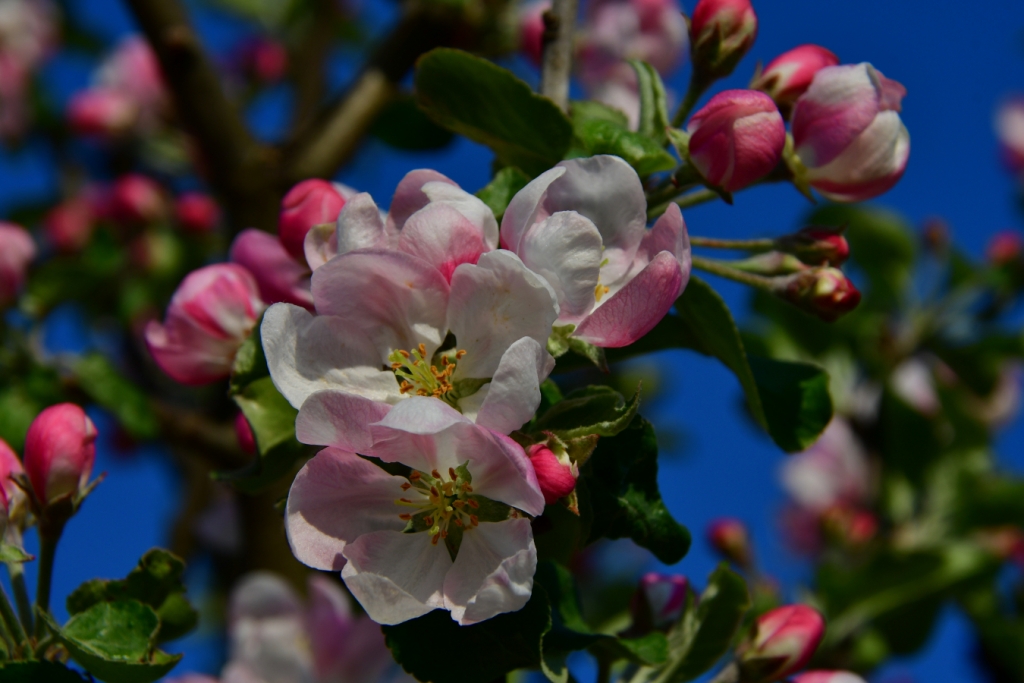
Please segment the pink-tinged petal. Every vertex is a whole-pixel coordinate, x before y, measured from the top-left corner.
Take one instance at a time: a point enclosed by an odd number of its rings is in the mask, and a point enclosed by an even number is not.
[[[182,676],[166,679],[166,683],[221,683],[217,678],[203,674],[188,673]]]
[[[400,234],[398,245],[399,250],[420,258],[431,264],[450,282],[455,269],[463,263],[475,264],[486,250],[481,231],[457,209],[445,204],[431,203],[408,218]],[[442,183],[438,184],[444,187],[451,187]]]
[[[421,190],[429,199],[432,204],[440,204],[448,206],[456,210],[474,225],[480,232],[483,241],[490,251],[498,246],[499,234],[498,224],[491,209],[483,201],[450,182],[438,181],[432,181],[423,185]]]
[[[483,621],[502,613],[517,611],[524,606],[531,596],[537,563],[537,555],[529,520],[520,518],[497,523],[484,523],[464,533],[458,555],[444,582],[445,607],[451,610],[452,618],[461,625],[469,625]]]
[[[866,453],[846,420],[840,417],[834,417],[813,447],[785,460],[781,470],[782,486],[801,508],[819,513],[838,505],[857,506],[865,501],[871,489],[870,467]]]
[[[400,485],[406,481],[403,477],[392,476],[377,466],[352,453],[332,448],[324,448],[300,470],[292,484],[286,505],[285,524],[289,543],[296,558],[308,566],[323,570],[340,570],[345,561],[342,552],[348,544],[363,535],[382,530],[400,531],[407,524],[397,516],[402,511],[394,502],[404,494]]]
[[[797,153],[807,166],[821,166],[828,163],[845,150],[856,137],[869,126],[880,110],[878,73],[868,63],[827,67],[816,73],[810,86],[794,105],[792,120],[792,131]]]
[[[229,662],[222,671],[220,681],[220,683],[269,683],[248,666],[240,662]]]
[[[288,304],[275,304],[265,313],[260,333],[272,380],[284,397],[296,408],[300,408],[309,396],[317,391],[334,390],[359,395],[372,401],[391,402],[401,399],[394,373],[383,370],[381,358],[371,341],[351,327],[346,320],[331,316],[314,316],[302,308]]]
[[[454,379],[492,377],[507,349],[525,335],[544,345],[550,335],[551,326],[557,318],[558,310],[555,295],[546,280],[529,270],[515,254],[505,250],[496,250],[481,256],[477,265],[464,264],[457,268],[452,279],[451,295],[448,307],[447,328],[455,335],[458,348],[468,352],[458,361]]]
[[[268,303],[284,302],[298,305],[311,309],[313,300],[309,290],[309,271],[307,267],[294,260],[274,236],[259,230],[249,229],[241,232],[232,243],[229,253],[230,260],[247,268],[255,277],[259,286],[261,297]]]
[[[431,200],[423,190],[424,185],[432,182],[443,183],[458,187],[456,183],[437,171],[426,169],[417,169],[406,174],[397,186],[390,205],[387,222],[387,229],[391,234],[402,230],[405,223],[412,214],[426,206]]]
[[[379,248],[388,246],[384,228],[384,223],[377,205],[368,193],[359,193],[349,199],[337,218],[337,254],[344,254],[358,249]]]
[[[444,606],[443,588],[445,576],[453,565],[445,544],[432,545],[430,535],[426,533],[407,534],[396,531],[379,531],[360,536],[357,540],[344,548],[344,556],[348,561],[342,571],[342,579],[373,621],[382,624],[397,624],[417,617]]]
[[[264,571],[258,571],[245,575],[232,592],[228,612],[229,621],[233,625],[242,619],[263,619],[275,617],[300,617],[302,608],[299,598],[291,586],[275,574]]]
[[[399,252],[380,250],[361,250],[339,256],[317,269],[313,276],[312,289],[318,314],[341,317],[352,330],[363,333],[374,342],[383,361],[395,349],[412,349],[424,342],[430,355],[439,346],[445,335],[445,312],[448,304],[449,286],[441,273],[424,260]]]
[[[674,255],[668,252],[661,252],[634,278],[599,307],[577,327],[573,334],[584,341],[601,347],[616,348],[631,344],[649,332],[667,313],[686,284],[681,266]]]
[[[540,384],[550,373],[554,366],[554,360],[544,347],[532,338],[524,337],[511,345],[502,358],[491,382],[477,393],[460,401],[460,406],[468,416],[469,412],[465,405],[467,401],[483,393],[479,408],[476,412],[474,422],[506,435],[521,427],[532,418],[541,401]]]
[[[657,220],[652,228],[644,237],[638,251],[638,258],[642,257],[648,262],[661,252],[666,251],[670,253],[675,257],[682,267],[684,280],[683,288],[688,280],[692,265],[691,248],[688,236],[688,232],[679,206],[671,203],[665,213]]]
[[[473,477],[473,486],[476,493],[519,509],[535,516],[542,514],[544,507],[544,501],[534,470],[521,446],[509,437],[477,425],[470,424],[454,426],[451,430],[457,432],[455,459],[460,462],[469,461],[469,470]]]
[[[566,173],[566,168],[557,166],[543,173],[529,183],[512,198],[503,216],[500,231],[500,242],[502,247],[517,253],[520,249],[521,240],[531,226],[547,218],[552,212],[546,210],[543,203],[550,185]]]
[[[751,84],[751,88],[765,92],[781,107],[789,108],[809,87],[815,74],[823,68],[838,65],[839,61],[835,54],[825,48],[812,44],[805,44],[792,49],[780,55],[767,64],[762,72]]]
[[[910,147],[909,133],[897,114],[893,111],[886,111],[879,114],[871,125],[838,156],[826,165],[808,169],[807,177],[811,185],[827,198],[839,202],[850,202],[863,201],[877,196],[891,189],[902,177],[909,159]]]
[[[792,677],[792,683],[866,683],[864,679],[854,673],[846,671],[835,671],[819,670],[817,671],[807,671]]]
[[[279,218],[278,233],[281,244],[294,259],[301,259],[304,255],[304,246],[307,233],[315,225],[335,222],[346,201],[335,185],[328,181],[314,178],[303,181],[292,187],[282,200],[282,208]]]
[[[574,211],[563,211],[554,214],[531,227],[520,244],[519,254],[525,266],[544,278],[554,288],[559,308],[558,324],[576,323],[592,310],[596,302],[595,291],[599,281],[603,252],[601,236],[591,220]]]
[[[391,409],[390,405],[355,395],[332,390],[313,393],[304,401],[296,419],[296,439],[305,444],[330,446],[357,453],[369,453],[373,444],[369,426],[383,419]]]
[[[304,244],[304,254],[306,262],[311,270],[315,270],[338,254],[338,236],[337,225],[333,223],[326,223],[313,226],[306,234]]]
[[[266,680],[300,683],[307,679],[312,667],[310,654],[305,644],[306,636],[301,605],[295,592],[279,577],[268,572],[257,572],[244,577],[232,594],[229,610],[230,659],[232,664],[257,673]]]
[[[31,236],[26,230],[16,224],[0,222],[0,308],[14,300],[24,282],[29,264],[35,258],[36,248]]]

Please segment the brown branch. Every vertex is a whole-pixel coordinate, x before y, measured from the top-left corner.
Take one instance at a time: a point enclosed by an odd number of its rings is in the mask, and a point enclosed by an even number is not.
[[[578,11],[578,0],[553,0],[552,8],[544,13],[545,30],[541,76],[541,93],[551,99],[564,111],[568,111],[569,92],[575,27]]]
[[[214,469],[232,470],[241,468],[250,462],[253,457],[244,453],[239,446],[233,425],[229,423],[217,423],[196,412],[180,408],[158,400],[151,400],[150,404],[160,425],[162,438],[175,448],[206,462]]]
[[[293,129],[297,130],[309,124],[318,112],[324,95],[326,75],[325,64],[337,31],[339,19],[339,6],[336,0],[315,0],[312,4],[312,12],[298,46],[292,53],[289,69],[295,88],[295,105],[293,115]]]

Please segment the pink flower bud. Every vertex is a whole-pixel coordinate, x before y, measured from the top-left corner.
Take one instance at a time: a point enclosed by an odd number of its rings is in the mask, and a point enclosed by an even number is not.
[[[665,628],[678,620],[685,606],[689,583],[685,577],[678,575],[668,575],[651,572],[643,576],[631,604],[634,626],[640,626],[641,631]]]
[[[824,320],[830,322],[856,308],[861,298],[860,293],[842,271],[831,267],[814,267],[775,281],[774,292],[799,308]]]
[[[825,511],[821,518],[822,527],[827,534],[844,544],[851,546],[860,546],[871,540],[876,535],[878,524],[874,515],[868,512],[843,506],[835,506]]]
[[[522,7],[519,16],[519,43],[520,51],[535,65],[540,66],[542,60],[543,44],[543,37],[545,29],[543,14],[551,8],[551,3],[547,0],[538,0]]]
[[[244,267],[234,264],[216,264],[193,271],[184,279],[172,298],[163,324],[152,320],[145,329],[145,341],[156,363],[172,378],[184,384],[199,385],[230,376],[235,353],[251,332],[264,306],[259,297],[255,278]]]
[[[1024,172],[1024,97],[1016,97],[1002,103],[997,112],[995,123],[996,132],[1000,145],[1002,158],[1007,168],[1014,173]]]
[[[36,247],[29,233],[19,226],[11,223],[0,222],[0,307],[7,305],[15,299],[24,282],[28,266],[36,254]]]
[[[10,513],[20,500],[24,499],[24,493],[11,477],[17,475],[23,472],[22,464],[17,455],[4,440],[0,438],[0,501],[6,511]]]
[[[853,673],[846,671],[825,671],[819,670],[805,672],[795,676],[791,679],[791,683],[866,683],[864,679]]]
[[[700,0],[694,10],[690,23],[691,51],[695,71],[700,74],[702,79],[728,76],[752,45],[757,35],[758,20],[749,0]]]
[[[264,83],[272,83],[280,80],[286,74],[288,66],[288,53],[285,47],[280,42],[263,37],[252,40],[242,47],[241,56],[243,69],[255,80]]]
[[[775,246],[781,251],[795,255],[803,262],[810,265],[827,265],[838,266],[845,262],[849,256],[850,250],[848,242],[842,234],[843,228],[819,227],[810,226],[802,229],[796,233],[777,239]]]
[[[815,610],[804,605],[788,605],[770,611],[758,618],[751,638],[742,644],[738,651],[742,679],[752,681],[777,681],[802,668],[810,659],[822,638],[825,626],[824,618]]]
[[[80,491],[88,482],[94,463],[97,431],[93,423],[79,406],[69,403],[62,403],[43,410],[31,423],[26,438],[24,456],[24,467],[36,496],[44,505]]]
[[[748,531],[745,525],[740,520],[732,518],[720,518],[715,520],[708,526],[707,535],[710,545],[724,557],[742,566],[750,565],[752,558],[751,545]]]
[[[805,44],[786,52],[772,60],[751,84],[750,88],[762,91],[771,96],[782,111],[788,113],[795,102],[809,87],[815,74],[824,67],[839,65],[839,61],[835,54],[825,48],[811,44]]]
[[[244,452],[250,455],[254,455],[257,450],[254,433],[249,422],[243,413],[239,412],[234,422],[235,431],[239,445]]]
[[[77,134],[84,135],[114,136],[125,133],[133,127],[139,116],[138,107],[132,99],[120,91],[106,88],[93,88],[75,94],[68,105],[67,114],[68,123]]]
[[[279,239],[290,255],[305,264],[304,247],[305,236],[314,225],[335,222],[346,201],[335,185],[327,181],[318,179],[309,179],[296,184],[284,197],[279,222]]]
[[[527,449],[527,454],[535,470],[539,486],[546,504],[553,504],[563,497],[569,495],[575,488],[578,471],[574,463],[570,462],[565,455],[561,458],[557,455],[545,444],[534,444]]]
[[[886,78],[868,63],[855,65],[831,66],[817,71],[808,90],[793,105],[792,128],[796,155],[805,169],[807,182],[829,199],[841,202],[862,201],[879,195],[892,188],[902,176],[909,158],[910,144],[909,133],[899,117],[902,97],[906,94],[905,88],[897,82]]]
[[[220,210],[214,199],[208,195],[198,192],[188,192],[178,197],[175,204],[175,212],[178,223],[188,232],[197,233],[205,233],[213,231],[220,219]]]
[[[245,267],[256,278],[261,298],[268,304],[280,302],[291,303],[313,310],[313,299],[310,290],[310,270],[303,264],[296,261],[285,250],[281,242],[271,234],[253,229],[243,231],[236,237],[229,250],[230,260]]]
[[[708,182],[730,192],[744,188],[767,174],[778,164],[785,144],[785,124],[774,102],[765,93],[749,90],[729,90],[716,95],[691,118],[687,130],[690,135],[689,154],[693,164]]]
[[[162,188],[155,180],[139,174],[129,174],[119,178],[112,187],[108,200],[108,210],[112,220],[131,225],[147,224],[163,218],[167,208]]]
[[[997,267],[1006,265],[1020,260],[1024,249],[1024,239],[1017,232],[1006,230],[998,233],[992,237],[986,249],[986,255],[990,264]]]
[[[94,227],[94,212],[90,202],[82,197],[74,197],[63,202],[49,211],[43,220],[43,230],[47,241],[58,251],[66,253],[76,253],[86,246],[91,238]]]

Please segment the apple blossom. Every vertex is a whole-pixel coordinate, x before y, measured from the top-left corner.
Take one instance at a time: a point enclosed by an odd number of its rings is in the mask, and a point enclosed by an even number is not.
[[[817,670],[815,671],[807,671],[792,677],[791,683],[867,683],[864,679],[854,673],[846,671],[831,671]]]
[[[573,336],[600,347],[628,346],[652,329],[668,311],[687,284],[691,267],[689,241],[679,207],[672,205],[650,230],[646,229],[646,202],[642,185],[635,171],[619,157],[603,155],[589,158],[564,161],[536,178],[512,198],[501,224],[501,245],[517,254],[528,268],[545,278],[557,295],[559,315],[555,325],[575,325]]]
[[[912,357],[901,362],[892,372],[890,376],[890,385],[894,393],[902,400],[914,409],[924,415],[931,417],[936,416],[941,409],[941,404],[935,384],[932,369],[922,357]]]
[[[260,296],[266,303],[286,302],[308,308],[312,307],[313,300],[309,284],[310,271],[305,265],[293,259],[277,238],[270,234],[256,229],[242,230],[234,240],[229,250],[229,257],[231,261],[245,267],[255,278],[259,288]]]
[[[48,0],[0,0],[0,135],[8,138],[22,135],[29,122],[30,114],[30,83],[33,75],[42,63],[52,52],[58,39],[60,20],[55,5]]]
[[[775,168],[781,158],[786,136],[784,122],[774,102],[766,94],[753,90],[729,90],[717,94],[702,108],[692,116],[687,128],[689,135],[688,151],[691,162],[708,182],[729,192],[740,190],[765,176]]]
[[[773,59],[752,82],[750,88],[767,93],[775,102],[784,116],[788,116],[794,103],[809,87],[815,74],[824,67],[839,65],[839,60],[835,54],[825,48],[811,44],[805,44],[792,49]]]
[[[738,657],[742,680],[752,681],[777,681],[800,669],[810,660],[824,633],[825,623],[823,617],[815,610],[804,605],[787,605],[767,612],[757,619],[751,637],[738,647]]]
[[[749,0],[699,0],[693,12],[690,22],[691,52],[696,78],[703,80],[719,78],[729,75],[754,42],[758,29],[758,20]]]
[[[995,121],[996,134],[999,141],[1003,160],[1009,170],[1014,173],[1024,172],[1024,98],[1016,97],[1002,103],[998,109]]]
[[[1024,252],[1024,238],[1017,231],[1004,230],[994,235],[990,240],[986,248],[986,256],[990,264],[997,267],[1019,262]]]
[[[842,233],[844,229],[810,226],[792,234],[775,239],[775,248],[784,252],[795,255],[804,263],[811,265],[826,265],[838,266],[845,262],[849,256],[850,250],[848,242]]]
[[[163,190],[158,182],[142,174],[127,174],[117,179],[111,188],[107,200],[106,210],[111,220],[130,225],[145,225],[163,218],[167,212],[167,204]]]
[[[0,439],[0,503],[3,507],[5,521],[20,516],[26,504],[27,498],[25,493],[12,477],[22,474],[24,470],[21,462],[17,455],[4,439]]]
[[[907,90],[899,83],[887,78],[866,62],[856,65],[830,66],[817,71],[807,91],[795,102],[792,117],[792,131],[796,156],[803,167],[797,175],[805,174],[806,181],[830,200],[843,202],[861,201],[880,195],[894,186],[902,176],[909,158],[910,144],[909,133],[899,117],[901,101]]]
[[[75,93],[69,102],[67,110],[68,123],[75,132],[82,135],[120,135],[130,131],[140,116],[138,106],[132,98],[119,90],[94,88]]]
[[[752,553],[748,529],[740,520],[732,518],[718,518],[709,524],[707,532],[708,541],[713,548],[724,557],[742,566],[750,565],[752,558]]]
[[[95,441],[97,431],[93,423],[79,406],[69,403],[62,403],[45,409],[32,421],[26,436],[24,454],[24,468],[36,497],[44,506],[80,492],[86,485],[91,474],[95,458]]]
[[[835,416],[816,443],[804,452],[789,457],[782,466],[781,475],[783,486],[799,507],[819,514],[834,506],[856,507],[864,503],[870,494],[871,482],[867,456],[849,424],[843,417]]]
[[[43,232],[47,242],[60,252],[69,253],[78,252],[87,245],[93,234],[95,213],[93,205],[86,197],[76,196],[68,199],[58,204],[47,213],[43,220]]]
[[[296,184],[284,197],[278,225],[279,238],[288,253],[301,261],[304,257],[304,243],[306,235],[313,226],[326,223],[334,223],[345,204],[346,198],[337,185],[327,181],[318,179],[309,179]]]
[[[372,446],[365,452],[387,463],[399,463],[412,468],[407,476],[396,476],[346,450],[330,447],[321,451],[303,467],[292,484],[286,507],[286,529],[293,552],[299,560],[315,569],[341,571],[343,580],[372,619],[385,625],[398,623],[444,608],[462,626],[522,608],[530,597],[537,558],[529,520],[522,514],[539,515],[544,511],[544,498],[523,448],[504,435],[474,423],[444,402],[420,396],[401,402],[372,427]]]
[[[551,505],[574,491],[579,472],[576,464],[570,461],[565,454],[560,457],[545,444],[534,444],[527,449],[527,454],[536,474],[538,482],[546,504]]]
[[[235,354],[254,326],[264,306],[259,296],[256,281],[249,271],[237,264],[216,264],[193,271],[184,279],[175,292],[168,307],[165,322],[150,321],[145,330],[145,340],[154,360],[164,371],[178,382],[194,385],[207,383],[230,376]]]
[[[215,200],[208,195],[200,192],[186,192],[178,197],[175,202],[175,215],[178,222],[184,230],[194,233],[208,233],[215,229],[220,219],[220,210]]]
[[[0,307],[6,306],[15,300],[20,291],[25,279],[28,267],[36,255],[36,247],[29,233],[21,227],[12,223],[0,222]]]
[[[684,576],[661,574],[652,572],[644,575],[630,605],[634,627],[639,627],[640,632],[652,629],[665,629],[677,621],[686,605],[686,600],[689,589],[688,581]]]

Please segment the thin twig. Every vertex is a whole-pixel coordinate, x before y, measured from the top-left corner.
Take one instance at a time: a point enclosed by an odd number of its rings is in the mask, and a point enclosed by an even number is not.
[[[578,9],[578,0],[553,0],[552,8],[544,13],[545,28],[541,77],[541,93],[551,99],[564,111],[568,111],[569,91],[572,63],[573,40]]]
[[[691,192],[671,201],[664,202],[653,207],[648,210],[648,219],[656,218],[664,213],[670,204],[674,203],[684,209],[721,198],[719,194],[707,188]]]
[[[723,249],[741,250],[757,252],[769,251],[775,248],[775,240],[769,238],[748,240],[733,240],[699,237],[700,236],[689,235],[691,245],[703,247]]]
[[[154,399],[151,404],[160,424],[162,437],[171,445],[205,461],[215,468],[226,470],[239,469],[250,462],[251,456],[246,455],[239,446],[233,426],[228,423],[213,422],[199,413],[176,407]]]
[[[773,291],[773,280],[770,278],[743,272],[731,267],[726,263],[694,255],[692,259],[693,267],[749,286],[770,291]]]

